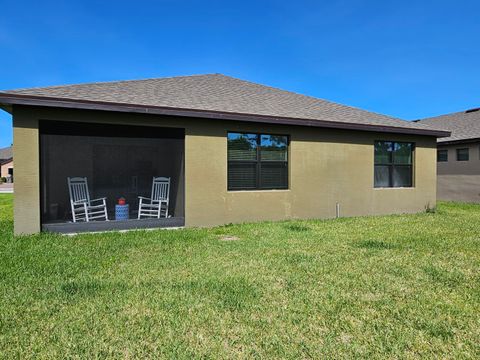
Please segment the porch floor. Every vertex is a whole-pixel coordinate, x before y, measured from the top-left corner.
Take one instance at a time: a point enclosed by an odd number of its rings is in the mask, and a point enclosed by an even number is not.
[[[102,221],[80,222],[75,223],[71,222],[65,223],[46,223],[42,224],[42,231],[60,233],[66,234],[70,233],[91,232],[113,231],[122,230],[144,229],[178,227],[183,227],[185,223],[184,217],[170,217],[172,218],[150,219],[139,219]]]

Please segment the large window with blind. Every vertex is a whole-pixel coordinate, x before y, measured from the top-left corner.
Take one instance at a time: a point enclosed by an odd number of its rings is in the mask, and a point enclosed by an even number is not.
[[[228,145],[228,190],[253,190],[260,189],[264,190],[279,189],[288,189],[288,150],[289,138],[285,135],[278,135],[247,133],[229,132],[227,141]]]
[[[375,141],[374,148],[374,161],[375,165],[374,174],[374,187],[378,188],[413,187],[413,160],[414,144],[409,142]]]

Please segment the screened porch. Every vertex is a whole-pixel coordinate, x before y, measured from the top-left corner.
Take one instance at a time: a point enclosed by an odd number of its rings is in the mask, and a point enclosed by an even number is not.
[[[40,125],[41,195],[41,221],[43,230],[67,233],[72,232],[118,230],[144,228],[184,226],[184,129],[99,124],[91,123],[83,123],[42,121]]]

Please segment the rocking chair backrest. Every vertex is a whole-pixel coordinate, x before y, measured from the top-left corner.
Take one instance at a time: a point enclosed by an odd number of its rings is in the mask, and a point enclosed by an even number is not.
[[[90,203],[90,198],[88,189],[87,178],[85,177],[71,177],[73,178],[68,177],[67,179],[68,183],[70,199],[73,203],[81,202],[85,202]]]
[[[170,178],[168,177],[155,177],[153,178],[151,199],[155,201],[164,200],[168,200],[169,196]]]

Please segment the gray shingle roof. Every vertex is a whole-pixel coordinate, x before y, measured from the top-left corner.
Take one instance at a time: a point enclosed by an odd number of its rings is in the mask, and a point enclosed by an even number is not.
[[[12,158],[13,157],[13,153],[11,145],[10,147],[2,148],[0,148],[0,161],[1,161]]]
[[[62,99],[95,101],[158,107],[164,107],[243,114],[328,121],[344,123],[385,126],[408,129],[429,129],[424,125],[343,105],[328,101],[246,81],[219,74],[207,74],[190,76],[96,83],[12,90],[0,92],[0,94],[11,94],[58,98]]]
[[[475,111],[465,111],[448,114],[440,116],[432,117],[419,120],[419,123],[439,129],[451,131],[451,136],[437,139],[439,143],[444,142],[469,140],[480,138],[480,110]]]

